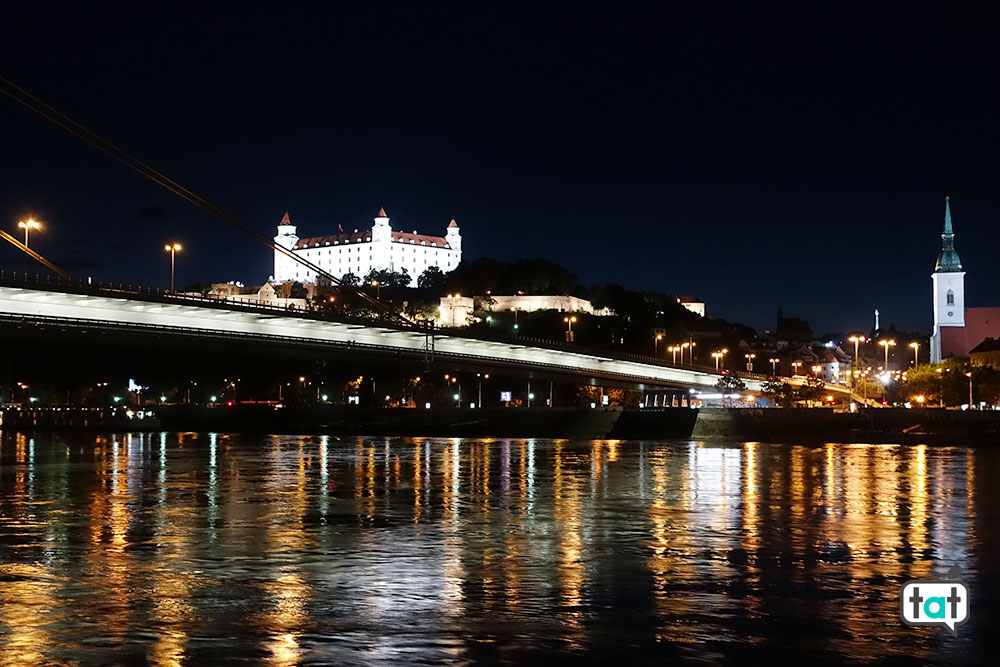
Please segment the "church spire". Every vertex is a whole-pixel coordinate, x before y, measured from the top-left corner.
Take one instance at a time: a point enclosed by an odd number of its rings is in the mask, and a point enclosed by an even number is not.
[[[942,240],[942,249],[938,257],[935,269],[935,272],[958,272],[962,270],[962,266],[958,255],[954,247],[954,234],[950,210],[950,202],[948,197],[946,197],[945,204],[945,216],[943,232],[941,236]]]

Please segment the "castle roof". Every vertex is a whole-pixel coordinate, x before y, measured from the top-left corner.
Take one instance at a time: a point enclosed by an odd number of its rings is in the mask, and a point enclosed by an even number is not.
[[[962,271],[962,265],[958,255],[954,247],[954,235],[950,211],[949,198],[946,197],[944,228],[942,235],[942,249],[938,257],[935,268],[935,272],[958,272]]]
[[[395,243],[402,243],[450,248],[450,246],[444,237],[433,236],[415,233],[400,232],[392,231],[392,241]]]
[[[371,242],[371,230],[366,231],[306,238],[299,239],[293,248],[296,250],[317,247]],[[392,231],[392,243],[408,244],[450,249],[447,240],[443,237],[412,233]]]
[[[286,211],[281,219],[280,223],[278,224],[283,225],[290,225],[292,224],[290,220],[289,213]]]
[[[452,218],[448,226],[450,228],[458,228],[458,224],[455,218]]]
[[[384,207],[380,207],[380,208],[376,217],[384,218],[388,218],[388,217],[384,209]]]

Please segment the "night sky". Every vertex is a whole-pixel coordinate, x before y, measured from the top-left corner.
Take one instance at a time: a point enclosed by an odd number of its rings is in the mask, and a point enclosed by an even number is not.
[[[865,4],[784,2],[633,5],[466,3],[449,7],[436,3],[328,3],[313,11],[278,2],[269,7],[148,4],[5,9],[0,46],[2,74],[269,234],[287,208],[302,237],[368,227],[378,207],[385,206],[396,229],[442,234],[452,215],[462,224],[465,258],[541,256],[567,266],[587,284],[606,282],[701,297],[712,315],[772,329],[776,309],[806,317],[817,331],[870,328],[872,308],[879,307],[884,323],[930,332],[930,274],[939,249],[944,197],[950,195],[969,305],[1000,305],[1000,269],[994,259],[997,222],[1000,218],[997,61],[992,21],[960,9],[882,11]],[[273,269],[271,252],[3,97],[0,101],[0,225],[14,233],[17,219],[33,213],[47,224],[31,245],[76,276],[163,286],[170,280],[163,242],[179,240],[178,282],[239,280],[259,285]],[[2,268],[21,270],[22,256],[6,246],[0,252]]]

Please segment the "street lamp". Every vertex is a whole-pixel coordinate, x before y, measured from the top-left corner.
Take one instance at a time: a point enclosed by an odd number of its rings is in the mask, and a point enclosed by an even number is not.
[[[377,280],[371,280],[371,285],[376,287],[376,296],[377,300],[380,300],[380,282]]]
[[[779,359],[777,358],[772,358],[768,359],[772,366],[772,375],[776,375],[776,365],[779,361]]]
[[[908,345],[914,350],[914,366],[916,367],[918,364],[918,358],[919,342],[912,342]]]
[[[747,371],[752,373],[753,367],[753,361],[756,357],[756,354],[748,354],[750,353],[744,355],[746,359]]]
[[[175,272],[175,254],[182,249],[181,244],[175,242],[164,246],[165,251],[170,253],[171,262],[170,285],[170,291],[175,292],[174,280]]]
[[[791,365],[793,369],[793,377],[798,374],[798,368],[802,366],[804,364],[800,361],[796,361],[791,363]]]
[[[574,342],[574,335],[572,329],[572,324],[577,321],[577,317],[574,315],[565,317],[564,316],[564,321],[567,325],[568,328],[566,334],[566,342]]]
[[[691,344],[687,342],[680,344],[681,358],[681,363],[683,366],[684,362],[684,349],[690,347]]]
[[[672,355],[672,364],[676,364],[676,357],[677,353],[681,348],[678,346],[671,346],[667,349]]]
[[[482,408],[482,379],[489,379],[489,375],[488,373],[484,375],[480,373],[477,373],[477,378],[479,378],[477,382],[478,386],[477,399],[477,407]]]
[[[852,361],[852,365],[854,368],[858,368],[859,345],[861,342],[865,342],[866,338],[862,335],[856,335],[848,338],[848,340],[854,343],[855,349],[855,353],[854,357]],[[852,377],[852,381],[857,379],[856,374]]]
[[[965,374],[969,379],[969,410],[973,410],[973,387],[972,372],[970,371]]]
[[[884,369],[887,373],[889,369],[888,366],[889,348],[897,343],[893,340],[880,340],[879,345],[883,346],[885,351],[885,359]]]
[[[938,373],[939,381],[939,407],[944,407],[943,392],[943,368],[935,368],[936,372]]]
[[[663,338],[663,334],[658,333],[654,335],[654,357],[656,356],[658,343]]]
[[[812,372],[816,374],[818,378],[822,370],[822,366],[820,365],[813,365],[811,368]]]
[[[715,361],[715,369],[717,373],[720,369],[720,363],[723,356],[723,352],[721,351],[711,352],[711,355]]]
[[[41,224],[32,218],[28,218],[27,220],[19,221],[18,224],[18,228],[23,229],[25,238],[24,243],[26,249],[29,245],[29,233],[31,229],[41,229]],[[24,263],[24,270],[27,274],[28,256],[26,253]]]

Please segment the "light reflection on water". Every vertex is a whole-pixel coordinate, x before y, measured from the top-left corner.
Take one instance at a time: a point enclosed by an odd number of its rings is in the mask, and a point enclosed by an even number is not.
[[[1000,468],[1000,454],[984,449],[832,444],[816,447],[737,443],[434,439],[339,439],[327,437],[251,437],[211,434],[5,435],[0,440],[0,664],[144,662],[160,665],[241,662],[286,665],[305,663],[519,662],[564,656],[601,660],[622,659],[879,661],[965,664],[982,659],[1000,573],[997,494],[988,485]],[[955,562],[970,570],[964,577],[975,597],[972,616],[956,640],[933,628],[907,629],[898,620],[898,589],[905,580],[940,574]]]

